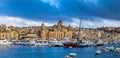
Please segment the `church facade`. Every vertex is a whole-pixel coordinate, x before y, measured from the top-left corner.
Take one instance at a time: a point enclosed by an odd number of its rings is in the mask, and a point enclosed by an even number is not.
[[[63,25],[63,21],[61,20],[59,21],[58,21],[57,25],[55,25],[50,27],[46,27],[44,23],[41,24],[41,27],[40,38],[44,40],[48,39],[46,40],[51,39],[59,39],[57,40],[66,39],[72,39],[73,33],[72,35],[73,31],[73,28],[69,25],[70,26],[65,26]]]

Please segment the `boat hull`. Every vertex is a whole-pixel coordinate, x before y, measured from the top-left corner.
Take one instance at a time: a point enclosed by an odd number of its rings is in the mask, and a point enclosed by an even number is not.
[[[72,48],[76,47],[77,44],[75,43],[63,43],[64,47],[67,48]]]
[[[89,45],[78,45],[75,47],[89,47]]]
[[[94,47],[103,46],[105,44],[95,44]]]

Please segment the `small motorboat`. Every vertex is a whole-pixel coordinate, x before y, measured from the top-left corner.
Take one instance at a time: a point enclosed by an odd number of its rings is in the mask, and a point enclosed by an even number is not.
[[[102,40],[97,41],[93,46],[95,47],[102,46],[104,45],[104,44]]]
[[[68,56],[63,57],[66,58],[70,58],[70,56],[66,55]]]
[[[64,57],[66,58],[75,58],[77,54],[75,53],[71,53],[68,55]]]
[[[101,50],[97,50],[95,53],[95,55],[98,55],[102,53]]]
[[[120,52],[120,48],[116,48],[115,51],[116,52]]]
[[[78,54],[74,53],[70,53],[69,55],[70,57],[74,57]]]
[[[105,48],[101,51],[106,52],[110,51],[108,50],[110,49]]]
[[[106,47],[106,49],[108,49],[110,51],[114,51],[116,49],[112,46],[110,47]]]

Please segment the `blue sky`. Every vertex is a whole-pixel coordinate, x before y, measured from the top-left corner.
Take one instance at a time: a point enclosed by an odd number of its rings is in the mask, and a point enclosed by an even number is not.
[[[73,26],[78,26],[79,24],[79,20],[82,20],[82,26],[85,27],[98,27],[105,26],[114,27],[118,27],[120,25],[119,21],[120,23],[120,0],[0,0],[0,20],[1,20],[0,24],[4,24],[18,26],[37,26],[41,25],[42,22],[46,22],[44,23],[49,26],[55,24],[61,17],[65,25],[69,25],[69,24]]]

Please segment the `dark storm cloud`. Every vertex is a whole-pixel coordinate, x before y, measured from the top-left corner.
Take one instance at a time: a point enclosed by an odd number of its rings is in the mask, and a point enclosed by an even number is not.
[[[0,0],[0,15],[3,15],[14,16],[26,18],[39,20],[40,19],[46,19],[43,21],[51,20],[49,21],[53,21],[57,19],[57,20],[61,17],[65,19],[67,21],[71,20],[69,19],[73,17],[74,17],[78,18],[83,17],[87,18],[98,17],[102,18],[111,19],[119,20],[120,16],[120,0],[99,0],[95,3],[94,4],[94,0],[91,0],[91,2],[86,0],[87,1],[83,0],[59,0],[61,1],[57,0],[60,2],[59,8],[56,8],[52,6],[48,3],[45,3],[40,0]]]
[[[53,15],[55,15],[59,12],[56,10],[54,10],[56,9],[52,7],[48,4],[43,3],[42,1],[34,0],[5,0],[0,2],[3,4],[2,7],[0,7],[1,8],[0,13],[2,15],[16,16],[25,18],[34,19],[48,19],[52,17],[56,17]]]
[[[84,16],[82,17],[86,16],[90,17],[88,16],[97,17],[98,17],[110,19],[114,19],[119,20],[120,16],[120,0],[100,0],[96,3],[98,4],[95,4],[91,2],[92,3],[88,2],[83,2],[83,0],[71,0],[73,1],[69,0],[63,0],[61,3],[63,8],[61,9],[63,9],[62,12],[63,12],[67,15],[74,16],[74,17],[78,17],[82,16],[80,17]]]

